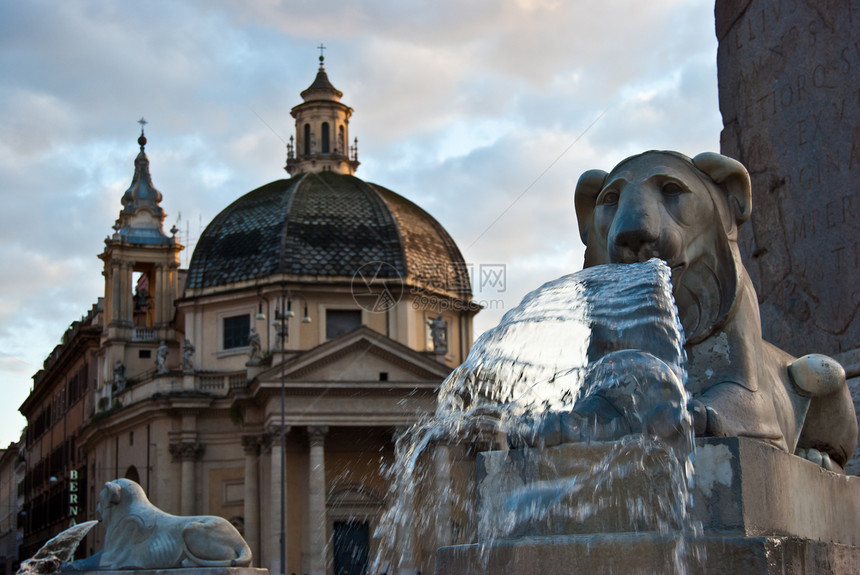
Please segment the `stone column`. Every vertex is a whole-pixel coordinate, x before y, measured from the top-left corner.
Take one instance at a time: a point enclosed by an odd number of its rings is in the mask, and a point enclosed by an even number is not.
[[[325,575],[326,555],[326,534],[327,530],[326,501],[327,493],[325,467],[324,438],[328,431],[328,426],[309,426],[307,429],[310,447],[309,492],[309,500],[308,504],[310,527],[310,575]]]
[[[260,449],[262,441],[260,435],[243,435],[242,440],[245,456],[244,511],[244,522],[245,528],[244,537],[251,549],[254,557],[261,558],[260,547],[260,504],[259,481],[259,463]]]
[[[174,262],[156,263],[155,270],[155,283],[153,296],[155,300],[154,324],[158,329],[158,338],[172,339],[176,337],[174,331],[171,327],[171,320],[174,308],[175,294],[177,288],[176,281],[177,274],[175,269],[179,266]]]
[[[121,319],[124,327],[132,328],[133,323],[133,293],[134,289],[133,282],[133,262],[121,262],[121,269],[120,287],[121,291]]]
[[[111,323],[118,322],[121,320],[121,313],[120,304],[122,296],[120,277],[120,273],[121,265],[119,261],[113,260],[110,263],[110,275],[111,290],[110,299],[111,316]]]
[[[281,532],[282,518],[282,509],[285,517],[287,510],[285,499],[282,508],[282,480],[286,481],[285,472],[285,461],[284,456],[285,446],[282,442],[280,427],[273,427],[268,436],[270,440],[270,453],[271,463],[270,470],[269,523],[270,527],[269,544],[269,557],[268,566],[270,575],[279,575],[285,572],[287,561],[285,550],[284,567],[281,563],[281,541],[284,536],[284,546],[286,546],[286,532]],[[290,431],[290,427],[286,426],[283,432],[285,437]]]
[[[170,311],[166,309],[167,300],[165,287],[166,283],[165,264],[161,263],[156,263],[153,278],[154,285],[150,286],[150,294],[154,299],[153,324],[157,329],[159,339],[167,336],[162,332],[162,328],[167,324],[167,318],[172,317]]]
[[[186,516],[191,515],[195,515],[196,469],[196,463],[202,456],[205,450],[205,446],[202,443],[190,441],[169,444],[169,449],[174,461],[181,462],[180,508],[180,515]]]

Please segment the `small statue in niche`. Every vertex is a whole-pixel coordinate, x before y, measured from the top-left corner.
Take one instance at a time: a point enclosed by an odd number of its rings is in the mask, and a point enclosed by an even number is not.
[[[126,380],[126,369],[121,360],[117,360],[114,365],[113,370],[113,391],[118,392],[125,390]]]
[[[183,346],[183,372],[193,372],[194,368],[193,363],[193,357],[196,350],[194,346],[189,339],[185,338]]]
[[[433,345],[433,352],[437,354],[443,354],[447,353],[447,323],[444,319],[441,312],[434,319],[427,322],[430,327],[430,333]]]
[[[256,364],[260,362],[262,349],[261,346],[261,340],[260,336],[256,331],[254,327],[250,328],[248,341],[249,351],[249,363]]]
[[[155,361],[156,364],[157,374],[162,375],[168,373],[167,360],[169,352],[168,346],[164,340],[162,340],[157,350]]]

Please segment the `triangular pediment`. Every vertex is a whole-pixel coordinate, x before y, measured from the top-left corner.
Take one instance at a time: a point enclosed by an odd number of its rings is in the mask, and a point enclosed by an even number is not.
[[[404,383],[440,383],[451,373],[451,368],[437,361],[431,356],[417,352],[381,334],[364,326],[328,341],[287,361],[286,365],[277,364],[257,376],[259,382],[280,381],[282,375],[287,382],[373,382],[386,381]]]

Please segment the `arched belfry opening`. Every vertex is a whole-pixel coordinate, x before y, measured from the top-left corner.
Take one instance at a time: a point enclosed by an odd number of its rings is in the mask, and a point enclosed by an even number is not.
[[[156,291],[155,269],[154,265],[146,265],[133,271],[133,292],[131,296],[133,301],[133,324],[134,328],[133,339],[142,339],[143,332],[155,326],[155,313],[156,303],[152,294]]]
[[[323,122],[321,127],[322,139],[322,154],[329,154],[331,150],[330,149],[330,128],[328,122]]]

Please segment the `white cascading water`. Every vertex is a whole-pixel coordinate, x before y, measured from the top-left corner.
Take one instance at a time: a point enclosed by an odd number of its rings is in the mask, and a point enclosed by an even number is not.
[[[552,281],[527,295],[519,305],[505,314],[498,326],[484,333],[473,346],[466,361],[452,372],[440,388],[437,412],[414,425],[398,440],[395,462],[385,471],[390,481],[389,505],[375,532],[379,547],[369,573],[403,573],[415,569],[416,556],[439,545],[478,544],[487,553],[496,541],[529,533],[532,526],[586,520],[609,506],[620,506],[611,487],[646,466],[660,466],[668,481],[655,482],[656,497],[622,502],[631,531],[653,531],[676,538],[673,571],[684,574],[693,558],[684,538],[700,533],[700,527],[690,518],[693,442],[688,419],[680,437],[667,441],[645,432],[632,433],[605,445],[600,457],[589,467],[572,475],[520,485],[506,493],[476,493],[474,453],[494,449],[507,449],[508,440],[532,436],[535,422],[555,413],[570,412],[579,398],[586,397],[603,383],[592,368],[607,354],[621,350],[642,350],[660,359],[654,363],[673,372],[681,383],[685,381],[683,335],[672,295],[671,272],[664,262],[655,259],[640,264],[596,266]],[[539,466],[544,453],[540,440],[532,447],[522,447],[518,456]],[[651,365],[643,364],[636,372],[646,382]]]

